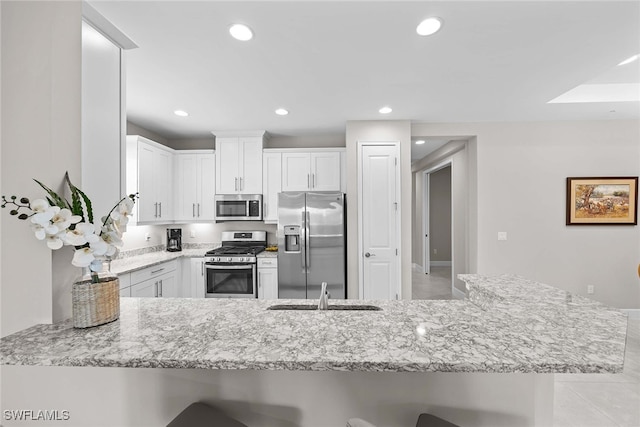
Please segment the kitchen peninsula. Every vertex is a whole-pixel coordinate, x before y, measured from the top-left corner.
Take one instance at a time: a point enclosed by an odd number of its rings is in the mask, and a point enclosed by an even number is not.
[[[382,425],[410,426],[419,412],[431,412],[464,426],[545,426],[551,421],[553,401],[553,372],[622,372],[626,331],[626,315],[599,303],[546,285],[513,276],[461,275],[469,290],[467,301],[366,301],[383,309],[379,311],[267,311],[270,305],[295,302],[291,300],[161,299],[121,299],[121,319],[110,324],[85,330],[73,329],[70,323],[38,325],[2,339],[0,347],[3,375],[25,375],[25,390],[37,389],[51,381],[74,395],[33,393],[31,402],[16,400],[14,407],[27,404],[71,410],[72,418],[65,425],[163,425],[192,401],[203,400],[220,406],[251,426],[339,426],[355,415]],[[346,305],[363,303],[355,300],[339,300],[329,304]],[[91,387],[108,391],[91,396]],[[87,424],[96,418],[104,420],[102,424]],[[139,405],[130,399],[143,399]]]

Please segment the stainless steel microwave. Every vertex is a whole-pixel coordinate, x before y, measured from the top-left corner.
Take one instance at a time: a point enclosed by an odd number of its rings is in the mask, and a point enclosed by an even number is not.
[[[215,195],[215,218],[216,222],[229,221],[263,221],[262,194],[239,194],[237,195]]]

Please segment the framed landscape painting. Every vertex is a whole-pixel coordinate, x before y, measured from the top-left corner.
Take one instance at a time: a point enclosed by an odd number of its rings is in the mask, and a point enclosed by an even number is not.
[[[567,200],[566,225],[637,225],[638,177],[567,177]]]

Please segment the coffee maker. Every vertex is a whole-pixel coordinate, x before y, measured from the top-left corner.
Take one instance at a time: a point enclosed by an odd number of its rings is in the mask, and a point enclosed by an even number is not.
[[[171,229],[167,229],[167,251],[172,252],[182,251],[181,240],[181,229],[177,228],[177,229],[173,228]]]

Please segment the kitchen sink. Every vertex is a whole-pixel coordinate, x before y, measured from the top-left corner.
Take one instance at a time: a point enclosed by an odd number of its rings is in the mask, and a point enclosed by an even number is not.
[[[346,311],[356,310],[359,311],[378,311],[382,310],[381,308],[376,306],[370,305],[329,305],[327,310]],[[281,304],[279,305],[274,305],[267,308],[269,310],[318,310],[317,305],[305,304]]]

